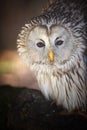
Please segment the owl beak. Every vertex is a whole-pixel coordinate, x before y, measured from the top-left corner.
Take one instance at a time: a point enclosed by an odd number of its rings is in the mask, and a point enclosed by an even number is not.
[[[49,58],[50,62],[53,62],[54,60],[54,54],[53,50],[50,50],[49,53]]]

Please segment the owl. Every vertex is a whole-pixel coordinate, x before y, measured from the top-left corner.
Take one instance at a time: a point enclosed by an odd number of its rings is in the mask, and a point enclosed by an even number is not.
[[[18,35],[17,44],[17,49],[19,54],[27,65],[34,73],[36,76],[38,83],[39,87],[41,91],[47,99],[51,99],[56,102],[57,105],[62,105],[66,110],[71,111],[77,109],[86,109],[87,101],[87,47],[87,0],[56,0],[50,4],[48,8],[43,11],[40,15],[31,19],[29,23],[24,26],[21,31]]]

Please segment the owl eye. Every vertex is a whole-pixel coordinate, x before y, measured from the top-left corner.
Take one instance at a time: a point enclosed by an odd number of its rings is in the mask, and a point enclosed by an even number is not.
[[[45,47],[45,44],[42,42],[38,42],[36,45],[40,48]]]
[[[56,44],[54,45],[59,46],[63,44],[63,41],[61,40],[59,40],[54,43]]]

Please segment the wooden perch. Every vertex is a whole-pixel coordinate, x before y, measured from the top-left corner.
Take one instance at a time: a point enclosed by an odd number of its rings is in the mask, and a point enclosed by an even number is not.
[[[87,129],[87,114],[86,112],[81,113],[81,112],[68,113],[60,106],[57,107],[56,104],[51,101],[52,100],[47,101],[41,93],[40,91],[32,89],[22,88],[14,88],[10,86],[0,86],[0,130],[4,130],[2,129],[9,130],[75,130],[79,129],[83,130]]]

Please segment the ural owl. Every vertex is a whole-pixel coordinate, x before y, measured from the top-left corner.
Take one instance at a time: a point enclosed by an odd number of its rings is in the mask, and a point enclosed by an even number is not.
[[[18,36],[17,43],[18,52],[26,63],[34,72],[38,81],[38,82],[40,89],[47,99],[51,98],[59,104],[61,104],[66,110],[82,109],[86,108],[87,102],[87,56],[86,52],[87,46],[87,2],[82,0],[57,0],[54,2],[46,9],[43,12],[40,16],[35,17],[31,19],[30,23],[25,25]]]

